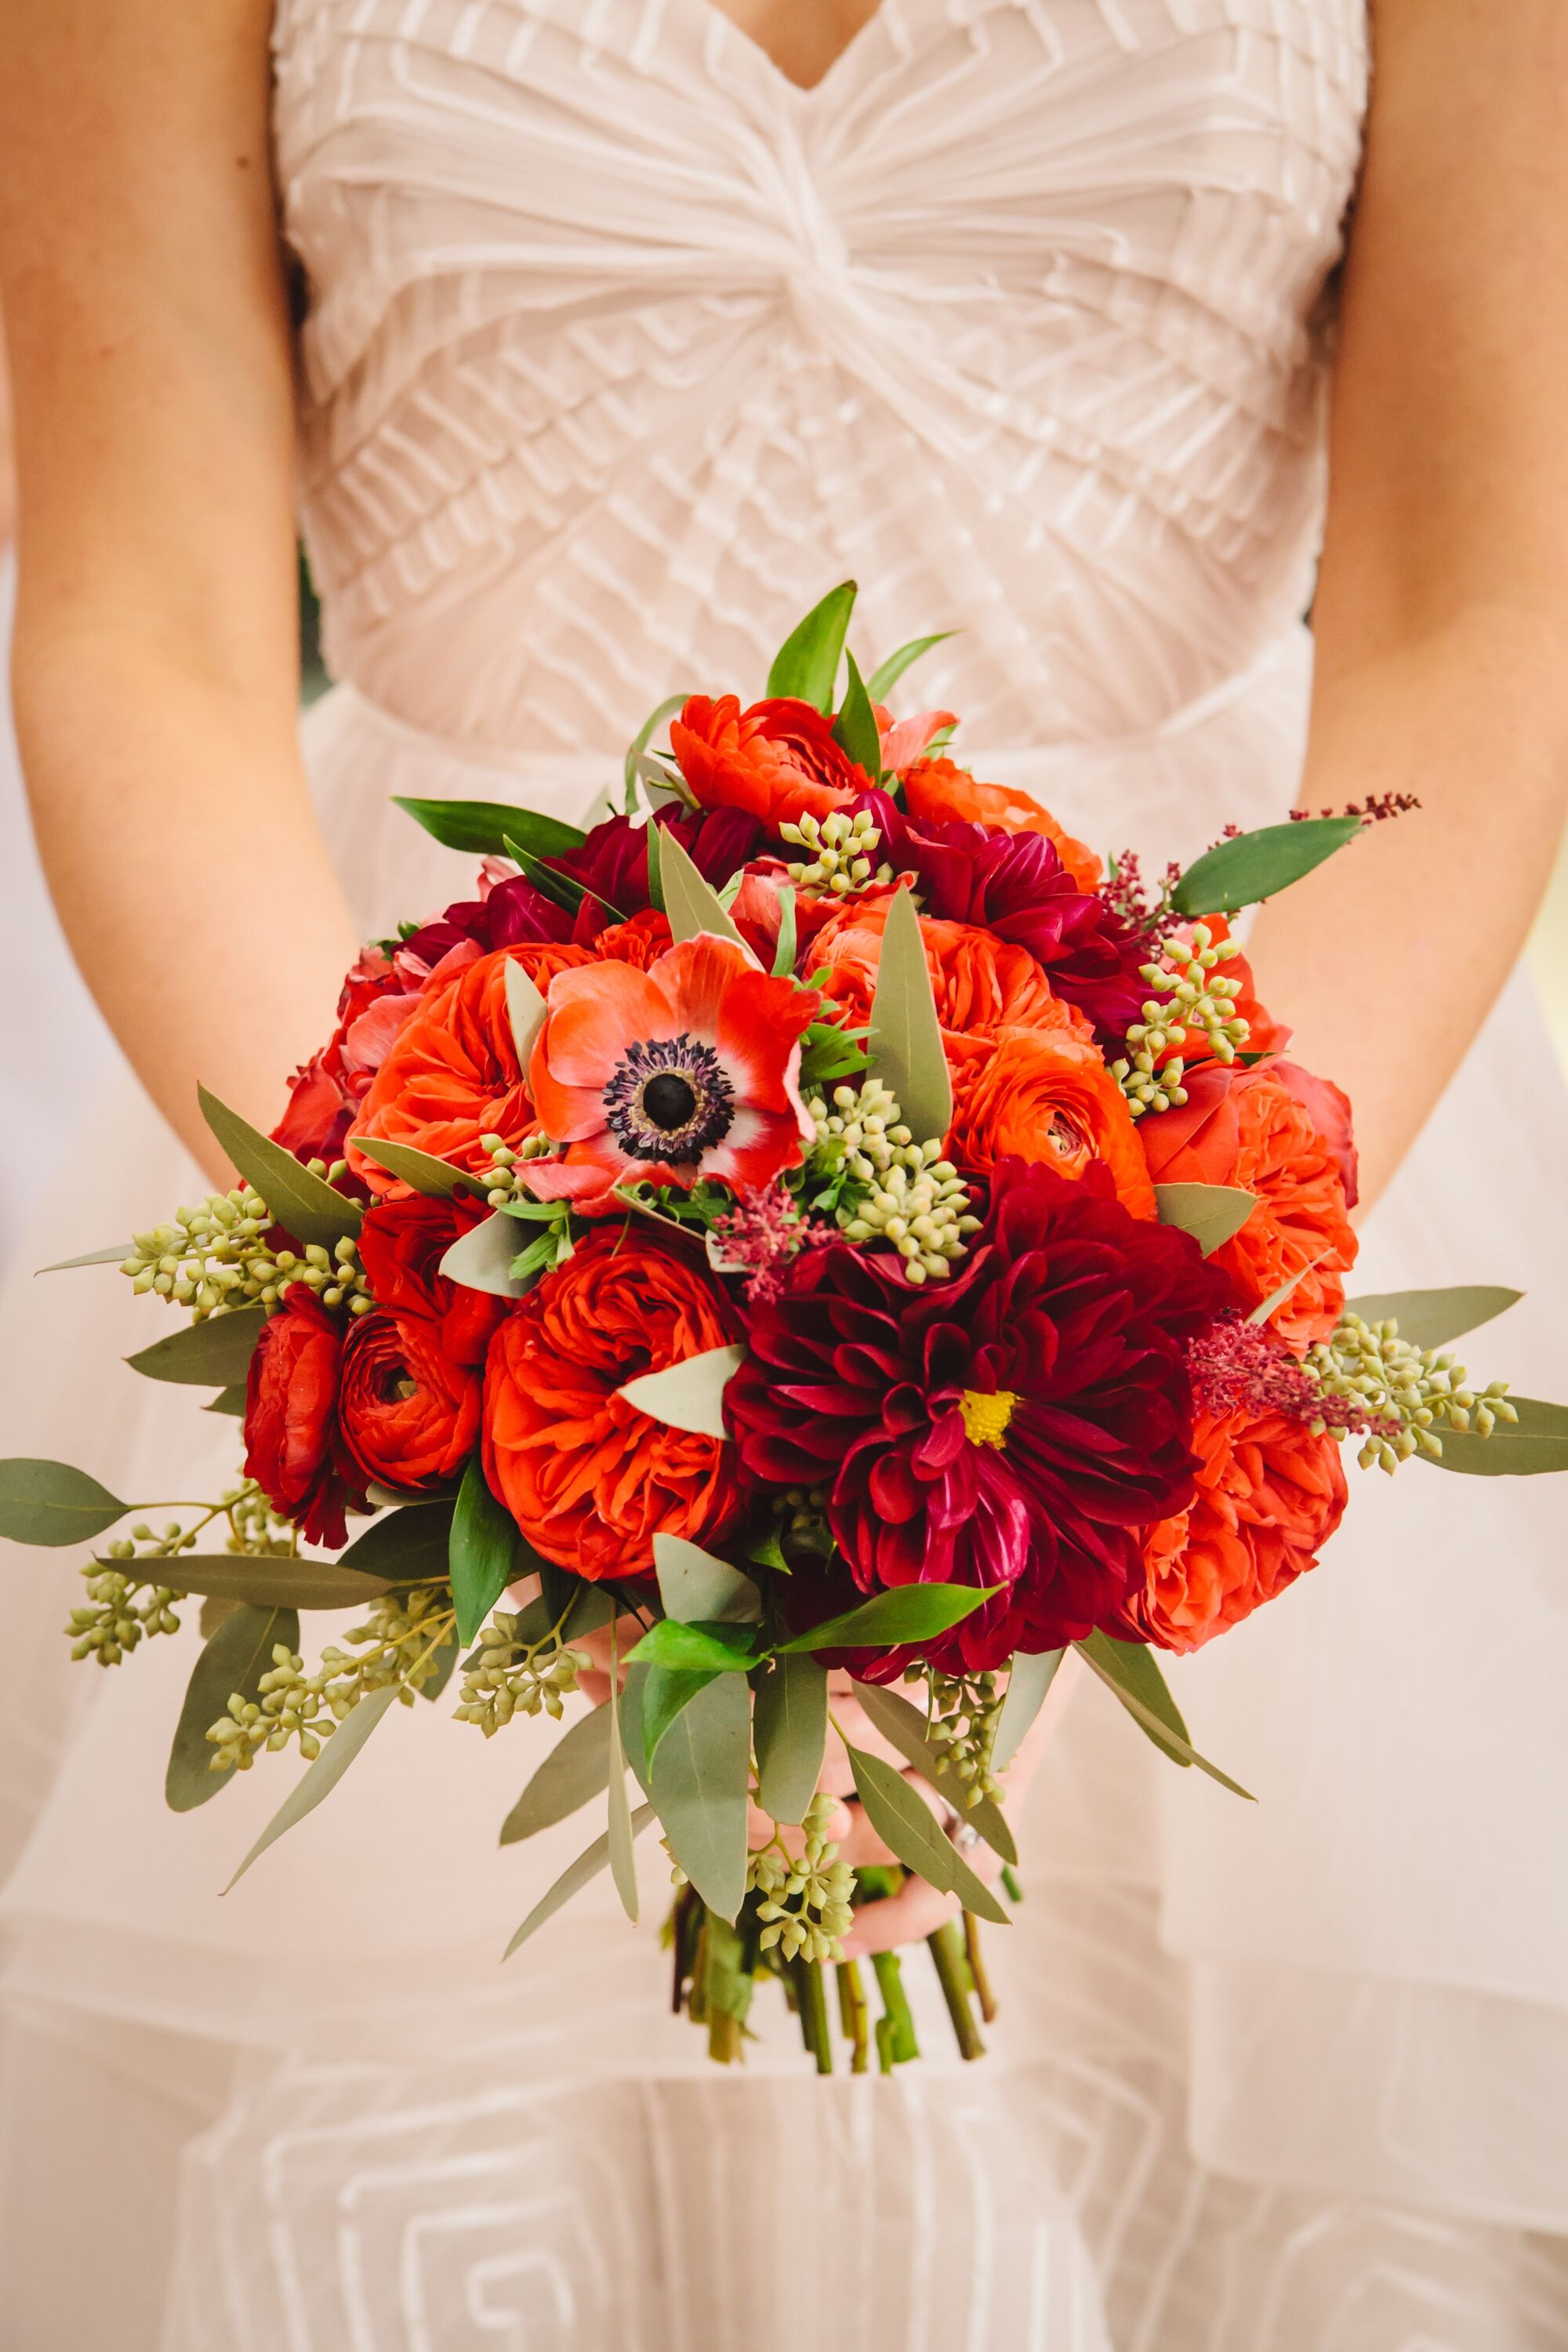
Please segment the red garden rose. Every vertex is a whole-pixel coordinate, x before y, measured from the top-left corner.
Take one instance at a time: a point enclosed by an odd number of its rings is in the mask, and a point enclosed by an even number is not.
[[[509,1309],[505,1299],[457,1284],[440,1272],[441,1258],[456,1240],[490,1213],[480,1203],[411,1196],[376,1202],[366,1214],[359,1239],[359,1257],[377,1304],[402,1317],[422,1317],[435,1326],[442,1351],[458,1365],[477,1366],[483,1362],[491,1333]]]
[[[743,1498],[732,1445],[651,1420],[616,1392],[626,1381],[735,1340],[741,1328],[734,1310],[692,1250],[633,1230],[594,1235],[520,1301],[492,1339],[487,1364],[483,1413],[484,1466],[489,1482],[539,1553],[590,1580],[640,1576],[653,1568],[653,1536],[663,1531],[705,1544],[721,1535],[738,1517]]]
[[[365,1507],[364,1478],[343,1445],[337,1417],[343,1335],[341,1322],[300,1283],[284,1292],[281,1308],[266,1322],[249,1364],[244,1428],[247,1444],[246,1475],[256,1480],[279,1514],[298,1525],[308,1540],[336,1549],[346,1541],[345,1505]]]
[[[363,1475],[398,1492],[412,1493],[447,1483],[459,1473],[477,1441],[482,1381],[477,1369],[456,1362],[442,1348],[438,1324],[419,1314],[400,1317],[378,1308],[356,1319],[348,1330],[342,1351],[339,1416],[343,1443]]]
[[[671,746],[685,780],[702,808],[737,808],[773,827],[808,814],[821,817],[844,805],[874,782],[833,738],[833,720],[804,700],[770,698],[742,710],[736,696],[714,698],[690,698],[670,729]]]

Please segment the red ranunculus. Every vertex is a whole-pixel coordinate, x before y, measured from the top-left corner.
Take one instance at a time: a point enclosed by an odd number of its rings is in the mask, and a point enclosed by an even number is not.
[[[398,1492],[414,1493],[447,1483],[461,1470],[478,1438],[482,1380],[476,1367],[458,1363],[442,1349],[437,1323],[417,1313],[402,1318],[378,1308],[356,1319],[348,1331],[342,1352],[339,1417],[343,1442],[363,1475]]]
[[[365,1508],[364,1480],[343,1444],[337,1416],[343,1336],[342,1323],[300,1283],[284,1291],[282,1307],[265,1324],[249,1365],[244,1427],[247,1444],[246,1475],[256,1480],[279,1514],[298,1525],[308,1540],[337,1549],[346,1541],[345,1504]]]
[[[773,827],[805,814],[826,816],[870,787],[873,781],[833,739],[833,720],[805,701],[784,698],[763,700],[743,710],[733,695],[719,698],[691,697],[670,729],[671,746],[687,783],[701,807],[739,809]]]
[[[440,1272],[441,1258],[456,1240],[489,1213],[480,1203],[411,1196],[378,1202],[367,1213],[359,1239],[359,1256],[377,1304],[403,1317],[421,1316],[436,1327],[443,1351],[456,1365],[482,1365],[491,1332],[509,1309],[505,1299],[457,1284]]]

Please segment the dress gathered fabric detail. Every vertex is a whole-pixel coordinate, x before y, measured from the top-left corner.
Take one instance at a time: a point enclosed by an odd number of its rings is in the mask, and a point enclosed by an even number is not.
[[[542,1720],[470,1738],[431,1706],[401,1712],[327,1804],[217,1900],[291,1769],[268,1759],[215,1804],[177,1819],[162,1807],[163,1759],[194,1633],[99,1677],[66,1663],[67,1580],[18,1555],[0,1678],[0,1824],[17,1857],[5,1892],[0,2189],[17,2352],[785,2352],[810,2273],[813,2330],[864,2352],[1568,2352],[1568,1904],[1551,1869],[1568,1754],[1560,1692],[1568,1578],[1546,1482],[1441,1479],[1368,1480],[1324,1570],[1171,1677],[1203,1747],[1260,1796],[1254,1808],[1157,1759],[1094,1687],[1073,1689],[1020,1826],[1027,1899],[989,1948],[1005,2005],[982,2067],[946,2059],[939,1992],[914,1958],[928,2059],[897,2082],[816,2083],[781,2008],[730,2076],[665,2004],[663,1855],[640,1846],[644,1928],[627,1928],[604,1879],[502,1969],[506,1937],[593,1832],[578,1820],[501,1853],[496,1829],[555,1734]],[[759,691],[771,649],[839,578],[861,582],[852,641],[868,666],[917,634],[953,628],[901,691],[961,712],[978,772],[1035,792],[1079,835],[1154,865],[1289,809],[1305,741],[1334,272],[1359,163],[1370,55],[1363,0],[885,0],[814,89],[800,89],[710,0],[279,0],[275,128],[287,233],[303,269],[301,506],[337,687],[303,732],[326,835],[367,936],[468,893],[472,872],[389,805],[392,794],[516,800],[580,821],[616,790],[625,742],[672,690]],[[1518,1285],[1505,1358],[1521,1391],[1552,1394],[1568,1253],[1556,1207],[1568,1116],[1526,983],[1517,977],[1363,1237],[1362,1288],[1451,1276]],[[116,1374],[150,1311],[108,1273],[17,1282],[0,1306],[0,1381],[13,1451],[71,1454],[123,1494],[190,1494],[232,1475],[232,1423],[196,1441],[183,1397]],[[200,1182],[138,1092],[126,1088],[56,1194],[33,1264],[98,1244],[106,1147],[125,1221],[152,1221]]]

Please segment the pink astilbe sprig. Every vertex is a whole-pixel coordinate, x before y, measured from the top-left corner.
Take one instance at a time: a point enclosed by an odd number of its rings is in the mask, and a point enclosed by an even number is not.
[[[1183,920],[1170,910],[1169,901],[1183,870],[1174,861],[1167,865],[1164,874],[1152,894],[1144,880],[1138,853],[1127,849],[1119,852],[1112,862],[1112,870],[1100,887],[1098,896],[1152,949],[1159,947]]]
[[[1394,1435],[1401,1425],[1387,1416],[1367,1413],[1352,1399],[1326,1392],[1268,1326],[1252,1323],[1232,1309],[1218,1317],[1187,1344],[1186,1362],[1196,1408],[1217,1418],[1237,1412],[1258,1420],[1273,1412],[1309,1424],[1321,1424],[1338,1435]]]
[[[800,1216],[791,1194],[781,1181],[739,1193],[734,1209],[713,1220],[710,1231],[721,1248],[729,1269],[746,1274],[745,1295],[750,1305],[771,1304],[779,1297],[784,1270],[800,1253],[841,1238],[832,1226],[810,1223]]]
[[[1358,818],[1364,828],[1372,824],[1387,821],[1421,809],[1422,803],[1417,795],[1390,791],[1379,795],[1370,795],[1363,802],[1349,802],[1341,808],[1322,808],[1317,814],[1321,818],[1342,816]],[[1311,812],[1294,808],[1290,813],[1292,821],[1302,821],[1310,815]]]

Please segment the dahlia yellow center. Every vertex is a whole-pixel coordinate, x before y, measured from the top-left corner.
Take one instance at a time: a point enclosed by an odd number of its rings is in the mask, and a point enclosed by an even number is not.
[[[1017,1392],[1004,1391],[987,1393],[966,1389],[960,1396],[960,1408],[968,1439],[972,1444],[990,1445],[999,1451],[1005,1447],[1005,1434],[1020,1399]]]

